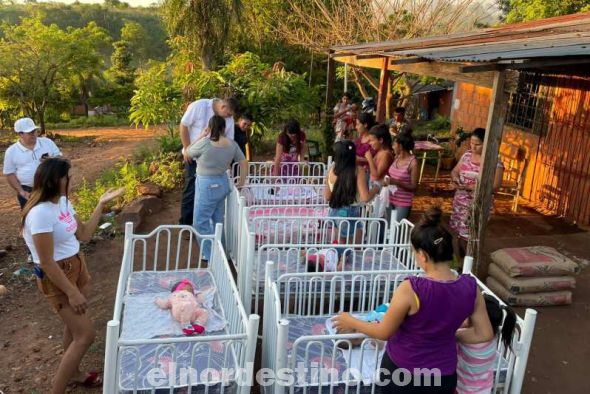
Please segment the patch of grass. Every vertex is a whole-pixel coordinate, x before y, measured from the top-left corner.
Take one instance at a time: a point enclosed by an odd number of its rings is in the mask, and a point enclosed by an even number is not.
[[[131,124],[128,119],[129,118],[116,115],[96,115],[98,116],[84,117],[76,117],[67,122],[49,123],[46,124],[46,130],[79,128],[98,127],[123,126]]]
[[[80,142],[84,143],[93,141],[96,137],[88,136],[82,136],[66,135],[57,133],[47,132],[44,136],[51,139],[57,143],[80,143]]]

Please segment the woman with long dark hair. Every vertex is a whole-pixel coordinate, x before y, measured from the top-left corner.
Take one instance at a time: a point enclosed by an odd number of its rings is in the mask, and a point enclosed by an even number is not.
[[[357,170],[355,144],[347,139],[334,144],[334,166],[328,173],[326,177],[326,186],[324,189],[325,197],[330,206],[329,217],[335,217],[356,218],[360,217],[362,204],[371,201],[381,188],[376,184],[369,190],[365,171],[361,170]],[[341,243],[346,243],[349,237],[353,235],[355,228],[356,221],[353,219],[348,219],[348,226],[342,226],[340,235]]]
[[[273,171],[273,175],[287,177],[299,175],[297,162],[303,161],[306,148],[306,136],[297,120],[291,118],[285,125],[277,140]]]
[[[470,343],[483,343],[493,339],[493,331],[487,315],[484,299],[478,290],[475,278],[469,275],[458,275],[450,268],[453,257],[453,237],[441,223],[442,211],[432,207],[411,233],[411,242],[417,263],[424,271],[424,276],[410,276],[398,286],[392,297],[389,307],[380,323],[364,322],[344,312],[333,318],[335,329],[348,332],[353,331],[387,342],[381,365],[380,381],[388,383],[381,390],[388,393],[435,393],[454,394],[457,382],[457,362],[458,358],[456,332],[466,319],[470,318],[471,326],[469,337]],[[440,386],[422,387],[425,377],[421,375],[427,369],[429,375],[434,371],[439,371]],[[397,385],[400,381],[391,377],[400,376],[400,372],[411,377],[410,381],[404,380],[405,385]]]
[[[471,134],[470,141],[470,149],[464,154],[451,172],[451,180],[456,189],[452,205],[452,213],[448,224],[455,234],[456,238],[456,255],[460,260],[465,256],[467,246],[470,236],[470,231],[475,193],[475,190],[479,176],[486,130],[482,128],[475,128]],[[494,192],[501,185],[504,169],[501,160],[498,160],[497,167],[495,173],[493,188]]]
[[[516,328],[517,318],[515,313],[510,307],[503,305],[492,295],[483,293],[487,312],[494,335],[492,340],[485,342],[478,342],[469,319],[456,334],[458,342],[457,394],[476,393],[490,393],[493,387],[494,377],[494,369],[497,364],[499,341],[503,344],[504,349],[512,349],[512,340]]]
[[[371,152],[374,156],[375,152],[371,146],[370,141],[369,132],[375,124],[375,120],[373,115],[365,112],[360,112],[356,121],[356,129],[358,133],[358,137],[355,141],[355,146],[357,158],[356,157],[357,164],[368,170],[369,168],[367,160],[365,157],[366,153]]]
[[[54,377],[51,393],[56,394],[64,393],[68,384],[72,382],[89,387],[99,387],[103,382],[98,372],[83,373],[79,370],[80,362],[95,338],[95,329],[88,312],[88,303],[90,278],[84,257],[80,254],[80,241],[90,240],[97,226],[106,203],[123,194],[124,188],[106,191],[101,197],[88,222],[81,222],[68,198],[70,162],[62,158],[48,158],[43,161],[36,170],[32,192],[23,210],[22,220],[23,236],[33,258],[38,287],[64,323],[63,356]]]
[[[397,135],[393,144],[393,148],[395,155],[395,159],[388,170],[388,177],[385,184],[393,187],[393,191],[389,197],[388,219],[392,210],[396,211],[396,220],[400,221],[409,217],[411,211],[414,195],[418,185],[419,170],[417,161],[412,152],[414,148],[414,139],[410,133],[402,132]]]
[[[225,136],[225,118],[215,115],[209,120],[208,129],[208,134],[191,145],[188,149],[189,156],[197,160],[197,176],[195,182],[195,195],[193,225],[199,234],[204,235],[214,234],[215,224],[223,222],[225,210],[225,198],[230,193],[229,180],[226,172],[233,161],[240,162],[240,177],[237,186],[243,186],[247,172],[247,160],[237,143]],[[211,242],[202,242],[202,258],[207,261],[211,258]]]
[[[369,132],[369,141],[372,151],[368,151],[364,154],[369,167],[370,177],[371,181],[382,181],[387,173],[387,171],[393,161],[392,142],[387,126],[383,125],[376,125],[378,126],[373,126]]]

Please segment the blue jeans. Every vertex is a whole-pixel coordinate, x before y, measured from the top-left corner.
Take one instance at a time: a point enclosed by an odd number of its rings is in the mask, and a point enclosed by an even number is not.
[[[199,234],[204,235],[214,234],[216,223],[223,223],[225,208],[225,200],[230,191],[228,178],[226,174],[214,176],[205,176],[197,175],[195,182],[195,198],[194,207],[193,226]],[[202,254],[202,259],[209,260],[211,255],[211,242],[201,242]]]
[[[330,208],[329,213],[329,217],[357,218],[356,219],[360,218],[361,208],[360,206],[347,206],[340,208]],[[348,238],[354,235],[356,229],[355,228],[357,220],[353,219],[347,219],[347,223],[341,223],[345,220],[335,220],[335,225],[341,227],[339,236],[342,238]]]

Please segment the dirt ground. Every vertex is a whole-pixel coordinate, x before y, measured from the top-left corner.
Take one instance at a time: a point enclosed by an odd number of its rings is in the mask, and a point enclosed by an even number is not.
[[[0,327],[0,389],[6,393],[45,393],[61,354],[61,323],[49,309],[30,278],[10,279],[12,272],[5,269],[6,260],[0,260],[0,272],[4,273],[0,282],[13,290],[8,296],[0,300],[0,313],[3,323]],[[590,322],[588,318],[590,293],[590,269],[585,269],[577,279],[577,288],[574,294],[574,302],[571,306],[538,308],[538,318],[524,385],[523,393],[578,393],[587,392],[585,381],[586,368],[590,355],[590,343],[585,341],[590,328]],[[583,229],[569,225],[559,219],[543,217],[528,209],[520,209],[517,216],[509,212],[509,201],[497,201],[497,213],[491,220],[485,248],[487,253],[501,247],[535,245],[540,244],[549,245],[578,258],[590,259],[590,234]],[[106,323],[111,318],[123,246],[121,236],[112,239],[98,240],[88,246],[87,259],[92,278],[94,296],[89,301],[97,332],[97,338],[82,365],[86,370],[103,368],[105,332]],[[177,221],[180,202],[180,190],[165,195],[163,210],[149,218],[137,231],[147,232],[160,224],[173,223]],[[449,213],[451,191],[444,187],[433,198],[428,188],[424,187],[417,198],[412,218],[416,218],[422,210],[433,204],[441,204]],[[99,394],[100,390],[83,390],[79,388],[70,391],[75,393],[92,392]],[[129,153],[130,144],[121,152]],[[3,197],[2,204],[9,204]],[[0,211],[4,216],[8,211]]]
[[[489,254],[499,248],[544,245],[553,247],[586,267],[576,279],[576,288],[573,294],[573,303],[568,306],[544,307],[533,308],[538,312],[531,350],[527,366],[527,371],[522,392],[526,394],[571,394],[588,392],[586,381],[587,366],[590,359],[590,343],[586,340],[590,327],[590,270],[587,266],[590,259],[590,233],[587,228],[582,228],[555,217],[543,216],[528,207],[519,206],[517,213],[511,212],[511,201],[501,197],[496,199],[494,213],[488,225],[487,235],[484,246],[484,270],[490,262]],[[421,187],[414,204],[415,210],[412,214],[411,221],[417,220],[422,212],[431,205],[440,205],[445,212],[450,212],[453,194],[449,186],[447,173],[443,178],[438,192],[432,195],[430,187]],[[517,313],[524,317],[524,308],[517,308]]]
[[[139,144],[150,145],[154,143],[154,136],[156,131],[123,127],[104,128],[73,130],[57,130],[51,132],[64,137],[65,141],[56,141],[61,150],[63,155],[71,160],[72,165],[71,174],[73,191],[79,185],[83,178],[93,180],[105,169],[111,166],[122,157],[127,157]],[[15,194],[3,175],[0,179],[0,214],[2,226],[0,226],[0,250],[10,245],[15,248],[23,247],[24,243],[20,242],[18,235],[19,209]],[[5,131],[0,133],[0,149],[2,153],[11,142],[16,139],[13,132]]]
[[[26,262],[26,246],[18,234],[20,211],[13,192],[3,176],[0,180],[0,249],[9,249],[7,255],[0,258],[0,283],[9,289],[9,295],[0,299],[0,390],[4,392],[41,393],[48,392],[47,387],[51,374],[55,371],[61,352],[61,325],[56,315],[50,311],[46,302],[39,293],[31,276],[14,276],[13,272],[22,267],[31,268]],[[149,130],[118,127],[77,130],[66,130],[54,131],[65,138],[56,141],[64,156],[72,160],[72,190],[76,189],[84,178],[91,182],[105,169],[111,167],[120,158],[129,156],[134,150],[154,145],[157,130]],[[95,295],[89,302],[96,316],[106,316],[112,312],[113,298],[106,298],[104,294],[112,295],[118,274],[117,266],[121,256],[122,243],[118,240],[112,242],[112,247],[94,249],[95,245],[89,245],[90,262],[99,261],[107,262],[97,271],[91,262],[91,271],[94,277],[105,278],[104,284],[95,279]],[[102,369],[102,359],[104,352],[104,329],[91,349],[86,362],[94,369]],[[7,131],[0,134],[3,151],[13,137]],[[110,290],[105,293],[99,290],[104,286]],[[102,276],[101,268],[107,270],[107,275]],[[105,327],[102,323],[96,327]]]

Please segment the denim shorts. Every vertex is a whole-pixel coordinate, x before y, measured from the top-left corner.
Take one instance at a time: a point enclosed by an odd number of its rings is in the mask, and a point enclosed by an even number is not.
[[[329,213],[329,217],[355,218],[354,219],[340,220],[335,220],[335,224],[340,230],[339,232],[340,238],[348,238],[354,235],[356,224],[361,213],[361,206],[347,206],[340,208],[330,208]]]

